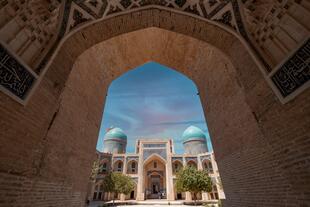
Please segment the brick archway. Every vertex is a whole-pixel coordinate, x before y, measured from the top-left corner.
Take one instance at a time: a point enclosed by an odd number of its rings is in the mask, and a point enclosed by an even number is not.
[[[48,201],[55,206],[82,206],[85,198],[86,185],[97,138],[106,91],[110,82],[119,75],[148,61],[155,61],[182,72],[194,81],[198,87],[208,122],[227,199],[224,206],[275,206],[288,205],[297,206],[308,202],[303,195],[309,191],[307,184],[298,185],[302,188],[293,188],[294,184],[309,183],[309,178],[296,179],[300,176],[307,175],[309,167],[306,161],[310,156],[303,153],[310,147],[304,143],[308,129],[309,117],[302,116],[310,110],[305,107],[309,97],[309,90],[288,104],[282,105],[271,91],[248,51],[235,36],[212,24],[194,18],[155,9],[150,9],[109,19],[89,26],[71,36],[63,45],[53,60],[38,89],[24,108],[1,94],[1,111],[11,113],[4,113],[2,142],[7,150],[1,150],[2,161],[1,166],[3,177],[11,178],[12,182],[6,182],[5,186],[12,186],[16,180],[20,181],[20,190],[16,204],[24,203],[26,199],[35,206],[42,206],[42,202],[30,193],[36,192],[48,194]],[[295,157],[305,161],[298,166],[294,165],[287,166],[287,162]],[[140,21],[141,14],[150,17],[146,22]],[[289,196],[299,197],[298,203]],[[51,194],[52,186],[57,193]],[[49,187],[42,191],[42,185]],[[5,197],[3,202],[10,202]],[[194,25],[189,28],[183,25]],[[300,152],[293,150],[301,148]],[[297,110],[304,107],[304,111]],[[289,125],[293,128],[284,128]]]

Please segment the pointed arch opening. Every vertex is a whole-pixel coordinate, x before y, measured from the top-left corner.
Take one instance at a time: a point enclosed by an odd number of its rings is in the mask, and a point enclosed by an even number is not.
[[[167,163],[165,159],[164,159],[159,155],[157,154],[153,154],[147,158],[144,162],[143,169],[144,175],[144,190],[145,198],[148,199],[165,199],[166,197],[167,191],[166,193],[167,186],[166,167]]]

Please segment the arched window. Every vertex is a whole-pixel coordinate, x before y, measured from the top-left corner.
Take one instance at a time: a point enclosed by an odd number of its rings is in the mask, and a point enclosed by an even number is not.
[[[117,169],[118,172],[121,172],[122,170],[122,163],[120,162],[118,162]]]
[[[210,173],[213,173],[213,169],[211,161],[208,160],[204,162],[204,170],[206,170]]]
[[[208,167],[210,171],[210,173],[213,173],[213,169],[211,161],[209,162],[208,163]]]
[[[175,163],[175,169],[178,169],[179,166],[178,163]]]
[[[138,169],[138,163],[134,160],[132,160],[128,162],[127,169],[127,173],[130,174],[136,174]]]
[[[97,200],[98,198],[99,189],[99,185],[96,185],[95,187],[93,196],[93,200]]]
[[[131,165],[131,172],[134,173],[136,172],[136,162],[132,162]]]
[[[154,168],[157,168],[157,162],[155,160],[154,164]]]
[[[218,190],[216,183],[217,182],[215,178],[212,178],[212,191],[208,194],[210,194],[211,199],[215,199],[218,200],[219,199]]]
[[[104,189],[104,187],[101,183],[98,194],[98,198],[96,199],[101,200],[102,200],[103,193]]]
[[[190,167],[192,167],[197,169],[197,165],[194,161],[190,161],[186,164]]]
[[[173,173],[175,174],[180,171],[181,167],[182,169],[182,164],[180,162],[176,161],[173,163]]]
[[[217,191],[217,186],[215,185],[212,186],[213,190],[213,191]]]
[[[107,164],[105,161],[101,166],[99,171],[101,172],[99,173],[106,173],[107,171]]]

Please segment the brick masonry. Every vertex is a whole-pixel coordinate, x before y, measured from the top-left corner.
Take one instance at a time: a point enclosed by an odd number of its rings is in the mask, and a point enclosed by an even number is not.
[[[227,199],[224,203],[225,207],[279,206],[302,207],[310,206],[310,91],[306,90],[292,101],[284,105],[279,102],[246,49],[235,36],[212,24],[190,17],[157,9],[148,9],[116,17],[93,24],[76,33],[67,39],[54,59],[38,88],[26,106],[22,106],[0,93],[0,104],[0,170],[1,174],[0,191],[0,206],[83,206],[86,195],[87,182],[96,143],[107,88],[112,80],[127,71],[148,61],[155,61],[173,68],[189,77],[197,84],[208,123]]]

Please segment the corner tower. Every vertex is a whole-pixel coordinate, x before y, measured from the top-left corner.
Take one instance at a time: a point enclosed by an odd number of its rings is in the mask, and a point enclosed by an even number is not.
[[[195,155],[202,153],[204,153],[208,151],[206,137],[203,131],[199,128],[194,126],[189,126],[184,132],[182,136],[185,153]]]
[[[118,128],[111,128],[113,129],[109,129],[109,131],[105,134],[104,141],[104,147],[103,152],[106,153],[124,153],[126,152],[127,138],[126,134],[124,133],[122,129]]]

